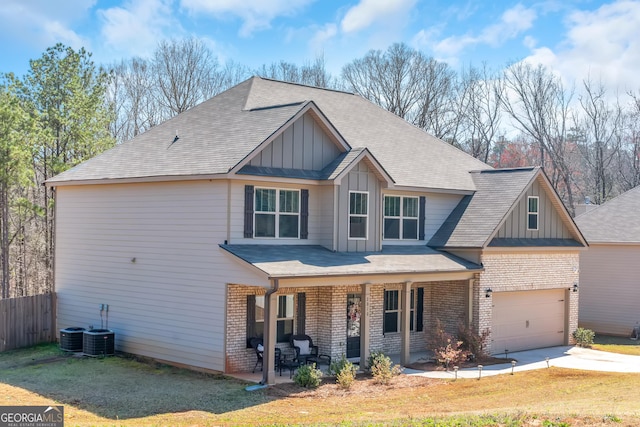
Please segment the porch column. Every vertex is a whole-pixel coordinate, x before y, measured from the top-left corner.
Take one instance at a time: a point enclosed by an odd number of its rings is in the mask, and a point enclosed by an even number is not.
[[[411,290],[412,282],[408,281],[404,283],[401,293],[401,300],[402,304],[401,317],[401,366],[407,366],[410,362],[410,336],[411,296]]]
[[[467,327],[469,327],[470,328],[473,323],[473,305],[474,295],[473,291],[474,283],[475,279],[469,279],[468,282],[468,302],[467,306],[468,311],[467,322]]]
[[[360,369],[363,369],[368,361],[370,354],[370,308],[371,306],[370,301],[371,283],[366,283],[361,285],[361,303],[360,326]]]
[[[277,317],[277,294],[276,296],[277,284],[276,287],[268,290],[265,296],[265,307],[264,320],[265,318],[263,341],[264,350],[263,355],[263,384],[274,385],[276,380],[275,366],[275,346],[277,339],[276,325]]]

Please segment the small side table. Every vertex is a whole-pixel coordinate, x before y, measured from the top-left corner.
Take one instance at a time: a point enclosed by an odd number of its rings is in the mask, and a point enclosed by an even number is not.
[[[280,376],[282,376],[282,372],[283,368],[289,370],[290,374],[290,378],[292,378],[294,374],[296,369],[300,367],[300,363],[296,360],[287,360],[286,356],[284,356],[284,357],[280,362]]]
[[[317,365],[325,364],[330,367],[331,365],[331,360],[332,360],[330,355],[326,355],[320,354],[320,355],[312,357],[307,358],[306,361],[307,364],[314,363]]]

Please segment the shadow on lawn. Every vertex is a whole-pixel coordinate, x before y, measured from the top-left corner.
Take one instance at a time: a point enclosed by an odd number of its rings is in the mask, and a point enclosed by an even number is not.
[[[274,399],[261,391],[249,392],[245,390],[247,383],[219,375],[205,374],[122,356],[99,358],[81,357],[58,350],[55,344],[0,354],[0,382],[25,389],[39,394],[64,404],[72,405],[100,416],[112,419],[124,419],[145,417],[160,414],[181,412],[194,410],[220,414],[262,404]],[[26,405],[30,402],[16,402]]]

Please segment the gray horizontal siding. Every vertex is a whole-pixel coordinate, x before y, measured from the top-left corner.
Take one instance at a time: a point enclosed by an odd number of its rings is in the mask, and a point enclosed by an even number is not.
[[[640,297],[640,245],[600,245],[592,244],[589,249],[580,253],[580,284],[579,317],[580,325],[592,329],[597,332],[629,336],[634,326],[640,322],[640,310],[638,306]]]
[[[109,304],[108,327],[116,332],[116,348],[122,351],[219,371],[224,371],[224,335],[226,284],[233,276],[235,281],[254,281],[258,276],[230,261],[218,246],[226,239],[226,184],[200,181],[185,183],[103,185],[59,188],[57,195],[56,289],[58,296],[58,327],[101,327],[99,304]],[[105,315],[101,326],[107,326]]]

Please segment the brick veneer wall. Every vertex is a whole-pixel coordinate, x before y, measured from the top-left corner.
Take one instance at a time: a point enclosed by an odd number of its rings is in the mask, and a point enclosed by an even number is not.
[[[436,323],[436,319],[440,320],[446,331],[454,335],[457,333],[459,322],[464,322],[467,317],[467,281],[448,281],[442,282],[412,283],[412,290],[423,286],[424,290],[423,331],[410,333],[410,352],[420,352],[428,349],[428,344]],[[402,290],[402,284],[391,284],[375,287],[379,291],[378,300],[381,306],[376,311],[381,314],[376,318],[377,322],[375,331],[379,334],[377,339],[383,343],[382,348],[376,347],[388,354],[399,354],[401,346],[401,333],[391,333],[383,334],[383,312],[384,290]],[[372,323],[372,333],[374,328]]]
[[[247,295],[263,295],[267,292],[264,288],[241,285],[229,284],[227,288],[226,356],[226,363],[225,372],[244,372],[251,371],[255,365],[256,359],[255,351],[246,345]],[[325,315],[324,308],[320,301],[322,297],[320,291],[325,288],[282,288],[275,294],[280,295],[294,294],[301,292],[306,293],[306,312],[305,329],[307,334],[313,337],[314,343],[322,347],[326,345],[324,336],[317,332],[323,329],[318,327],[318,319]],[[288,343],[277,343],[276,347],[280,348],[284,355],[292,356],[293,352]],[[297,298],[294,298],[294,314],[297,310]],[[297,322],[294,321],[294,329]]]
[[[276,295],[295,294],[301,292],[306,293],[306,317],[305,332],[313,338],[321,353],[330,354],[334,359],[339,357],[346,352],[346,305],[347,295],[351,293],[361,293],[361,286],[322,286],[310,288],[280,288]],[[432,329],[436,319],[440,319],[448,331],[455,334],[459,320],[466,319],[467,281],[448,282],[414,283],[412,288],[425,287],[425,297],[423,317],[424,332],[411,332],[411,341],[410,348],[412,352],[426,350],[428,333]],[[246,349],[246,312],[248,295],[264,295],[267,289],[249,286],[230,284],[227,289],[226,360],[226,372],[244,372],[253,370],[256,359],[253,349]],[[377,284],[370,287],[371,300],[368,311],[370,318],[370,351],[382,351],[388,354],[398,354],[400,350],[401,337],[400,333],[383,334],[384,306],[384,290],[402,289],[402,284]],[[287,343],[278,343],[277,347],[285,354],[292,355],[292,351]],[[294,312],[297,312],[297,298],[295,302]]]
[[[486,252],[482,254],[482,262],[484,269],[474,287],[474,323],[479,325],[478,330],[490,329],[492,320],[492,298],[485,298],[485,290],[490,287],[494,292],[538,290],[547,289],[569,289],[578,281],[579,263],[579,251],[569,251],[565,252],[557,251],[549,252],[537,251],[535,252]],[[565,292],[568,297],[567,308],[568,321],[567,344],[574,344],[573,333],[578,327],[578,300],[579,292]],[[489,336],[487,351],[491,351],[490,346],[491,340]]]

